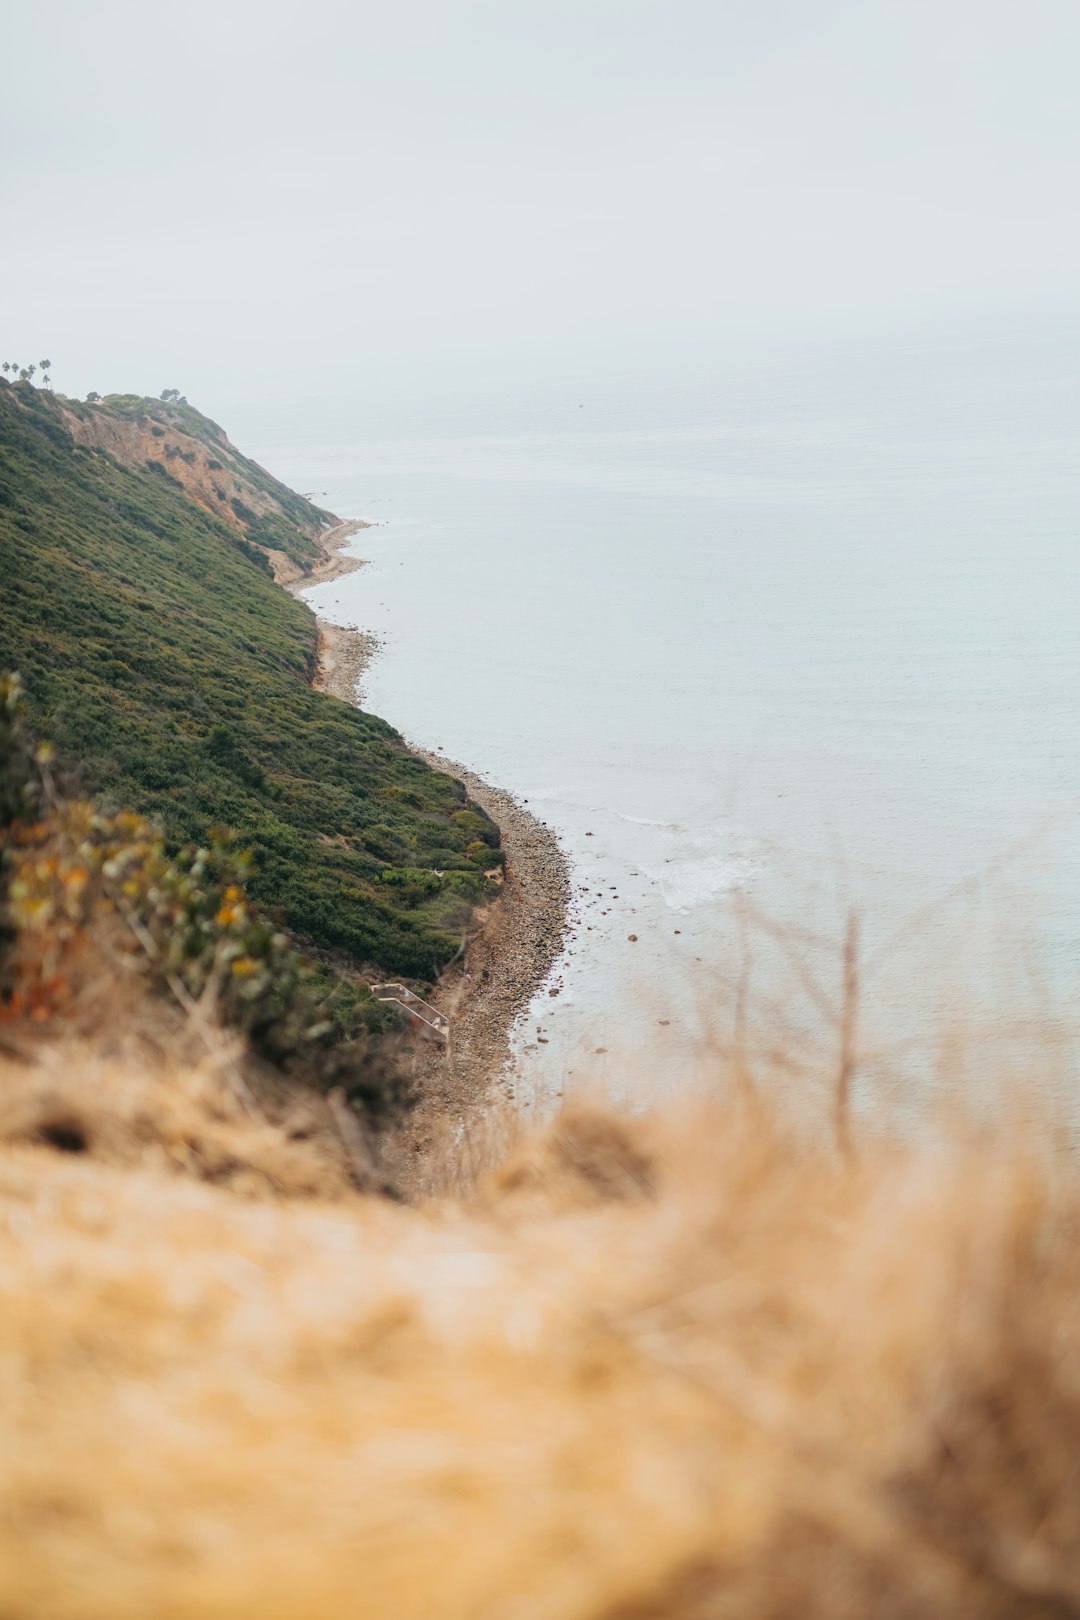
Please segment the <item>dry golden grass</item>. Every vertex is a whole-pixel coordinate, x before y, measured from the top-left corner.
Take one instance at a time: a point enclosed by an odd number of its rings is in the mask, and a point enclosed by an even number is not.
[[[0,1077],[0,1612],[5,1620],[257,1617],[261,1620],[756,1620],[760,1617],[1057,1616],[1080,1614],[1080,1197],[1073,1172],[1003,1139],[866,1150],[853,1162],[788,1136],[750,1103],[629,1122],[580,1106],[516,1149],[470,1201],[411,1208],[346,1193],[347,1167],[326,1135],[302,1141],[248,1116],[211,1071],[165,1078],[102,1068],[72,1052],[45,1067],[14,1066]],[[84,1150],[44,1126],[80,1119]]]
[[[355,1191],[356,1180],[347,1147],[335,1130],[324,1101],[314,1094],[295,1090],[288,1105],[277,1106],[278,1123],[269,1119],[240,1076],[234,1054],[219,1035],[219,1051],[187,1071],[164,1071],[146,1059],[139,1064],[102,1059],[70,1045],[45,1048],[31,1066],[24,1062],[0,1067],[0,1151],[39,1145],[67,1155],[86,1155],[109,1168],[135,1168],[180,1174],[219,1185],[242,1197],[307,1197],[329,1202]]]

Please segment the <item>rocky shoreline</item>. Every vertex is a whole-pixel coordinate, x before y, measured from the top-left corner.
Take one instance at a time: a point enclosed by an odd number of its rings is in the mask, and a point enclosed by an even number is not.
[[[514,1094],[506,1074],[512,1028],[553,971],[566,943],[572,890],[569,865],[553,831],[511,794],[445,757],[410,743],[412,750],[430,766],[462,782],[468,794],[499,826],[507,862],[499,894],[483,914],[459,957],[442,975],[431,999],[452,1023],[449,1043],[421,1041],[415,1049],[414,1081],[419,1101],[386,1149],[386,1167],[397,1185],[411,1198],[445,1190],[461,1169],[450,1167],[465,1135]],[[318,688],[357,705],[362,701],[358,683],[381,642],[375,635],[335,626],[318,617]],[[364,559],[340,555],[345,541],[368,524],[343,522],[326,535],[327,561],[287,587],[295,592],[364,567]]]
[[[346,702],[361,706],[364,696],[359,684],[364,671],[381,644],[375,635],[339,627],[317,618],[317,671],[312,683],[317,690],[328,692]]]
[[[508,791],[492,786],[467,768],[429,751],[413,748],[428,764],[461,780],[471,798],[498,824],[507,859],[502,888],[458,960],[442,974],[432,1000],[451,1020],[451,1039],[445,1047],[426,1043],[417,1055],[416,1081],[419,1098],[392,1147],[387,1165],[398,1184],[412,1196],[437,1195],[466,1186],[470,1177],[461,1152],[471,1137],[470,1154],[476,1156],[478,1127],[514,1099],[513,1080],[507,1071],[512,1029],[551,974],[564,949],[567,937],[572,888],[568,862],[554,833]]]
[[[312,566],[293,585],[297,591],[344,576],[365,566],[365,559],[345,554],[343,550],[345,543],[355,534],[373,525],[363,519],[351,519],[338,522],[321,537],[319,543],[324,554],[323,561]]]
[[[363,696],[358,684],[363,671],[381,644],[376,636],[334,625],[317,616],[316,672],[312,683],[317,690],[328,692],[346,702],[360,704]],[[365,559],[345,554],[343,548],[352,535],[372,526],[363,519],[338,521],[320,540],[324,560],[301,572],[290,565],[288,575],[275,566],[277,581],[297,596],[313,585],[329,582],[358,570],[366,565]]]

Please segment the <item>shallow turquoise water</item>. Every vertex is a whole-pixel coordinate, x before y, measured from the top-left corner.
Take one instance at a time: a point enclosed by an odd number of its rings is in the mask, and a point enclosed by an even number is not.
[[[682,375],[613,367],[563,382],[537,378],[411,395],[407,382],[349,400],[291,405],[229,425],[277,473],[340,512],[377,522],[354,545],[370,566],[310,593],[320,612],[385,638],[364,684],[369,704],[414,740],[438,747],[520,794],[561,833],[581,885],[580,920],[558,997],[541,996],[519,1039],[518,1093],[533,1102],[594,1079],[646,1100],[700,1079],[702,1041],[731,1038],[732,992],[750,955],[750,1024],[776,1033],[811,1063],[836,1044],[825,1007],[840,981],[835,946],[849,908],[860,912],[867,980],[860,1104],[900,1109],[935,1086],[929,1054],[943,1029],[965,1025],[996,1065],[1013,1064],[1036,1085],[1066,1085],[1076,1070],[1067,1022],[1080,975],[1079,335],[1044,329],[698,359]]]

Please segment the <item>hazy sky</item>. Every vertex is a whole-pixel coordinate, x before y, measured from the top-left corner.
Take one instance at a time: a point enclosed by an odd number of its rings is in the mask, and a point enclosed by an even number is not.
[[[459,0],[183,0],[4,0],[2,352],[23,362],[49,352],[61,390],[180,387],[201,401],[289,383],[301,391],[377,376],[427,353],[450,363],[656,342],[665,337],[884,325],[965,310],[1040,310],[1080,299],[1080,228],[1076,199],[1080,135],[1080,9],[1075,0]]]

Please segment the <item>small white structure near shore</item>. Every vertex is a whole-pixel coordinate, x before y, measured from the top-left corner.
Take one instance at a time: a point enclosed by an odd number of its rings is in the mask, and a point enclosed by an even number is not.
[[[448,1041],[450,1034],[450,1022],[448,1018],[401,983],[372,985],[372,994],[380,1001],[399,1005],[422,1025],[429,1037]]]

